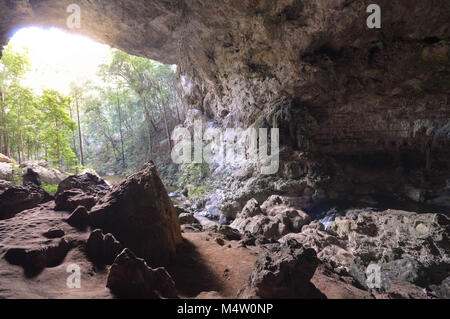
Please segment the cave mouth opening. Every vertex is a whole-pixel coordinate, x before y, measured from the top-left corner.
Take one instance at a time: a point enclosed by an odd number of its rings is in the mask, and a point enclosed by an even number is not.
[[[168,65],[148,59],[131,55],[81,35],[70,33],[54,27],[43,28],[34,26],[27,26],[14,30],[7,46],[2,49],[0,86],[2,94],[0,118],[2,125],[0,132],[0,152],[13,159],[18,167],[37,166],[41,160],[54,169],[71,174],[91,170],[115,183],[123,177],[136,171],[151,158],[163,168],[161,175],[170,179],[176,170],[172,165],[170,154],[170,134],[175,126],[184,121],[185,111],[181,102],[176,65]],[[48,187],[54,189],[57,181]]]

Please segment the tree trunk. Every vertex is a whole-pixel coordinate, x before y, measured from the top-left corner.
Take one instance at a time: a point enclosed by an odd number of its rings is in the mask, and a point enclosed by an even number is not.
[[[145,120],[146,120],[148,135],[149,158],[151,161],[152,157],[152,153],[151,134],[151,118],[146,104],[146,100],[145,97],[141,97],[143,102],[144,108]]]
[[[169,149],[168,150],[170,155],[172,149],[172,145],[171,138],[168,125],[166,110],[167,104],[167,100],[168,99],[164,98],[162,100],[163,107],[162,105],[163,112],[163,116],[165,125],[166,133],[167,136]]]
[[[116,92],[117,102],[117,106],[119,121],[119,127],[121,143],[122,159],[122,167],[125,168],[125,160],[124,147],[123,138],[122,125],[122,121],[121,114],[119,97],[118,92]]]
[[[2,103],[2,110],[3,130],[3,138],[4,148],[4,152],[7,157],[11,157],[10,152],[9,137],[7,121],[6,115],[5,104],[4,106],[5,100],[5,95],[3,89],[1,93]]]
[[[73,145],[72,147],[74,151],[77,158],[78,158],[78,152],[76,146],[76,136],[75,131],[76,130],[72,129],[72,141]],[[72,109],[72,104],[69,109],[70,115],[71,120],[75,121],[74,120]]]
[[[78,125],[79,141],[80,155],[81,165],[84,166],[84,157],[83,153],[82,136],[80,121],[79,108],[78,100],[78,96],[76,99],[77,118]]]
[[[18,108],[18,119],[17,119],[19,138],[19,163],[20,163],[25,160],[24,152],[23,139],[22,129],[21,122],[21,108],[20,101],[17,106]]]

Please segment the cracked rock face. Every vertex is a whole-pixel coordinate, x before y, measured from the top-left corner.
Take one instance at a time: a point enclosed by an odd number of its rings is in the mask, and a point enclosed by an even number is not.
[[[224,126],[242,126],[279,127],[282,146],[290,156],[282,162],[280,172],[289,171],[297,179],[314,171],[331,177],[327,185],[321,185],[329,197],[341,197],[350,192],[363,196],[368,193],[394,193],[407,198],[412,192],[403,188],[407,185],[424,190],[413,200],[442,207],[450,207],[448,191],[449,169],[449,139],[450,121],[448,97],[450,75],[449,68],[449,24],[450,8],[447,0],[425,1],[417,0],[377,1],[381,8],[382,29],[369,29],[366,24],[368,1],[330,0],[252,0],[208,1],[176,0],[90,1],[77,1],[81,10],[81,29],[72,30],[131,53],[178,65],[185,102],[197,113]],[[31,24],[66,28],[66,8],[72,1],[40,0],[3,1],[0,5],[0,42],[5,43],[15,28]],[[302,152],[308,167],[296,167],[295,152]]]

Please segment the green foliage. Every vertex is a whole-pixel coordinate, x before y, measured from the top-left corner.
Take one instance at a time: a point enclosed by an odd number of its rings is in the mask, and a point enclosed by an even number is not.
[[[17,165],[13,165],[12,179],[12,183],[15,185],[22,185],[22,169]]]
[[[172,181],[176,176],[177,167],[173,165],[170,156],[170,150],[171,142],[168,135],[176,124],[180,122],[178,105],[177,84],[178,78],[173,69],[166,65],[143,58],[129,55],[118,50],[112,50],[112,58],[111,63],[100,66],[99,73],[107,84],[103,87],[92,87],[84,86],[82,97],[82,123],[86,162],[101,174],[122,175],[133,172],[140,168],[143,164],[151,159],[157,164],[162,177]]]
[[[205,193],[208,189],[210,184],[210,180],[208,178],[209,172],[209,168],[208,164],[204,163],[199,164],[195,163],[191,163],[184,165],[183,164],[182,173],[178,179],[178,184],[181,186],[186,185],[187,189],[188,187],[189,196],[194,197],[200,196]]]
[[[182,111],[180,107],[178,87],[178,74],[169,66],[143,58],[132,56],[118,50],[111,50],[112,61],[100,67],[99,72],[105,82],[96,87],[91,83],[74,83],[71,88],[70,97],[53,90],[45,90],[39,95],[20,84],[30,65],[26,50],[19,51],[9,45],[6,47],[0,60],[0,138],[1,152],[19,161],[45,159],[54,167],[73,173],[80,173],[87,165],[102,174],[123,175],[134,172],[150,159],[156,162],[164,179],[177,180],[177,167],[172,162],[170,156],[171,146],[170,131],[182,121]]]
[[[49,184],[42,182],[42,183],[41,187],[46,191],[52,195],[56,195],[54,194],[56,193],[58,188],[58,184]]]
[[[32,159],[46,159],[51,164],[59,168],[69,168],[76,163],[76,158],[70,144],[70,135],[75,126],[69,115],[69,110],[71,101],[69,97],[63,95],[53,90],[45,90],[39,97],[29,88],[24,87],[19,83],[30,66],[26,50],[19,52],[10,46],[6,47],[0,60],[0,90],[2,94],[0,120],[0,137],[3,142],[1,152],[17,158],[21,162]]]

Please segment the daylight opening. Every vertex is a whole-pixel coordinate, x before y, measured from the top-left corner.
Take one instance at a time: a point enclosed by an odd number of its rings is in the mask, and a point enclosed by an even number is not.
[[[82,36],[70,34],[55,28],[26,27],[17,31],[3,50],[0,66],[1,112],[0,152],[13,160],[17,171],[27,167],[49,166],[56,172],[55,176],[92,170],[113,182],[138,169],[151,159],[157,163],[163,177],[168,177],[175,169],[170,158],[171,143],[169,134],[175,126],[183,121],[185,112],[181,102],[175,65],[167,65],[144,58],[133,56]],[[43,183],[48,190],[55,190],[60,179],[55,178],[53,183]]]

